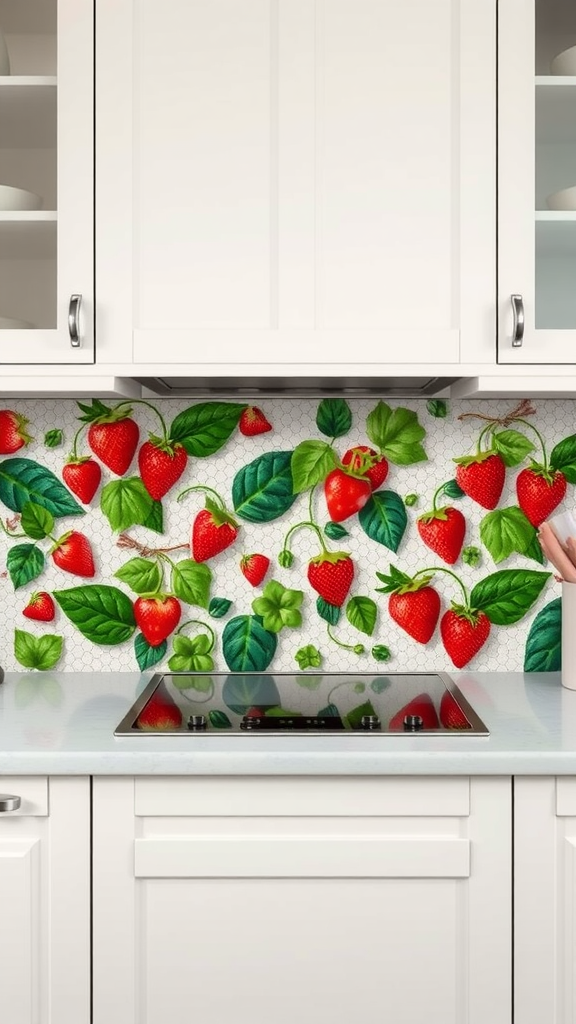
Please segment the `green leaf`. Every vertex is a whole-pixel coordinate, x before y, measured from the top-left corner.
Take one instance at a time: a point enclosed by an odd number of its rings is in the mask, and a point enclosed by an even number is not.
[[[128,585],[138,595],[158,593],[162,587],[162,572],[157,562],[141,557],[134,557],[124,564],[114,575]]]
[[[378,695],[391,686],[391,682],[388,677],[378,677],[373,679],[370,685],[371,690]],[[389,656],[389,652],[387,658],[378,658],[373,654],[376,648],[372,648],[372,655],[378,660],[388,660]]]
[[[360,726],[361,720],[363,716],[375,716],[375,711],[370,700],[353,709],[346,715],[344,720],[348,723],[351,729],[358,729]]]
[[[21,526],[26,535],[36,540],[43,539],[51,533],[54,527],[54,519],[51,513],[43,507],[32,502],[28,502],[23,506],[21,521]]]
[[[338,463],[337,457],[333,449],[326,442],[310,440],[300,443],[292,453],[291,466],[294,492],[299,493],[311,488],[325,479]]]
[[[252,604],[252,608],[255,614],[262,617],[264,629],[276,634],[285,627],[294,628],[301,625],[302,619],[300,608],[303,598],[303,592],[286,588],[277,581],[273,580],[266,584],[262,596],[255,599]]]
[[[55,592],[53,596],[64,613],[87,639],[98,645],[118,645],[129,639],[135,631],[135,622],[132,603],[124,593],[117,588],[106,585],[86,585]]]
[[[7,560],[7,567],[9,575],[15,590],[39,576],[45,567],[45,557],[42,551],[33,544],[21,544],[13,547],[8,551]]]
[[[159,645],[152,647],[140,632],[135,638],[134,645],[136,660],[141,671],[146,671],[162,661],[167,651],[167,640],[162,641]]]
[[[212,578],[212,570],[203,563],[197,563],[191,559],[185,559],[174,564],[172,569],[171,582],[172,590],[176,597],[191,605],[197,605],[203,608],[208,608],[210,587]]]
[[[545,565],[546,560],[538,539],[538,534],[536,529],[534,529],[534,534],[531,542],[524,552],[525,557],[532,559],[542,565]]]
[[[532,623],[527,639],[525,648],[524,667],[524,672],[544,672],[561,670],[561,598],[556,598],[539,611]]]
[[[465,492],[463,490],[458,484],[456,480],[453,479],[444,484],[443,493],[447,496],[452,499],[458,499],[463,497]]]
[[[111,481],[102,490],[100,500],[101,510],[107,518],[113,531],[123,531],[134,525],[145,525],[152,511],[152,499],[148,493],[141,479],[136,477]]]
[[[297,497],[293,492],[291,465],[292,452],[268,452],[241,468],[234,478],[232,490],[234,509],[239,517],[253,523],[269,522],[278,518],[291,508]]]
[[[507,429],[492,435],[492,445],[494,449],[501,457],[507,467],[513,467],[520,464],[534,448],[534,444],[523,434],[517,430]]]
[[[339,718],[340,714],[337,707],[332,703],[331,703],[322,709],[318,711],[318,717],[326,718],[330,717],[334,717]],[[300,679],[297,680],[300,682]]]
[[[187,453],[198,458],[204,458],[213,454],[223,447],[237,426],[243,411],[247,408],[246,404],[218,402],[214,401],[195,404],[176,416],[169,430],[171,440],[182,444]]]
[[[339,523],[328,521],[323,528],[325,535],[333,540],[337,540],[349,535],[348,531]]]
[[[493,558],[495,562],[499,563],[507,558],[513,553],[525,554],[535,536],[535,530],[522,510],[515,506],[499,509],[485,515],[480,524],[480,535],[482,542]]]
[[[233,603],[228,599],[225,598],[213,597],[210,602],[208,608],[209,615],[214,618],[221,618],[225,616]]]
[[[436,418],[446,418],[448,411],[448,407],[447,402],[441,399],[431,399],[426,402],[426,408],[430,415]]]
[[[174,655],[168,660],[168,665],[171,671],[192,673],[211,672],[215,665],[211,654],[212,646],[212,639],[206,634],[202,634],[193,638],[189,638],[182,635],[175,636],[173,643]],[[172,679],[173,685],[180,689],[195,689],[201,692],[209,692],[214,682],[209,678],[196,675],[192,675],[181,679]]]
[[[480,549],[472,545],[470,545],[463,548],[461,553],[462,561],[467,565],[474,568],[480,565],[482,559],[482,555]]]
[[[152,500],[151,508],[143,523],[139,524],[147,528],[152,530],[157,533],[161,534],[164,532],[163,523],[163,509],[161,501],[157,500]]]
[[[236,714],[243,715],[252,707],[258,707],[267,708],[280,706],[280,696],[274,680],[271,676],[261,675],[238,674],[234,676],[228,676],[223,685],[222,692],[222,697],[227,707]]]
[[[324,679],[323,674],[310,674],[304,673],[295,677],[295,682],[301,687],[310,691],[315,691],[320,687]],[[307,648],[303,648],[302,651],[308,650]],[[319,654],[321,660],[323,655]]]
[[[226,713],[218,709],[211,709],[208,713],[208,718],[211,725],[214,729],[224,729],[231,728],[232,724]]]
[[[254,616],[242,615],[232,619],[226,624],[222,638],[223,652],[224,658],[229,669],[234,672],[263,672],[268,668],[274,657],[277,645],[277,638],[275,634],[268,631],[258,622]],[[270,703],[279,703],[278,699]],[[248,708],[253,703],[249,701]]]
[[[352,626],[369,636],[371,636],[374,630],[377,614],[377,605],[370,597],[356,596],[349,601],[346,607],[346,615]]]
[[[550,573],[531,570],[518,570],[501,570],[487,577],[474,586],[470,595],[470,604],[475,609],[484,612],[492,623],[498,625],[509,625],[519,621],[536,601],[550,577]]]
[[[322,656],[318,650],[314,645],[309,644],[297,651],[295,655],[295,659],[301,671],[311,667],[316,668],[320,667],[322,662]]]
[[[328,398],[322,400],[319,404],[316,417],[316,424],[320,432],[331,438],[336,438],[344,435],[350,430],[352,423],[352,413],[348,404],[344,399],[336,398]]]
[[[404,504],[399,495],[391,491],[379,491],[373,494],[365,506],[359,511],[359,521],[362,528],[369,538],[385,546],[396,553],[407,526],[407,516]]]
[[[372,442],[388,460],[397,465],[408,465],[428,459],[421,442],[426,434],[425,428],[420,425],[416,412],[401,407],[393,410],[381,400],[367,418],[366,425],[368,437]]]
[[[15,657],[20,664],[27,668],[45,671],[52,669],[60,659],[63,647],[63,638],[55,635],[46,635],[39,637],[25,631],[17,629],[15,631],[14,649]]]
[[[60,446],[63,442],[64,436],[62,430],[58,429],[53,429],[46,432],[44,436],[44,445],[48,448],[55,448]]]
[[[47,509],[54,517],[85,515],[85,512],[75,500],[71,494],[51,471],[35,462],[25,458],[13,458],[0,461],[0,500],[9,508],[20,514],[28,501]]]
[[[322,619],[332,625],[338,624],[341,614],[341,607],[333,605],[327,602],[321,597],[319,596],[316,601],[317,612]]]
[[[559,442],[554,448],[551,453],[550,460],[550,469],[553,471],[561,471],[570,483],[576,484],[576,434],[573,434]]]

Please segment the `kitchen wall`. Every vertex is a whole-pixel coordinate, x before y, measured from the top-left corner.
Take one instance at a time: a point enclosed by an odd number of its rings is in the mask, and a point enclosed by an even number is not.
[[[257,412],[238,403],[155,399],[148,403],[82,402],[38,399],[0,403],[0,662],[6,669],[133,670],[161,665],[183,670],[382,671],[412,669],[542,670],[559,668],[560,587],[542,556],[535,527],[553,507],[573,508],[576,473],[576,401],[413,401],[259,399]],[[353,477],[341,471],[341,458],[358,471]],[[474,458],[480,449],[482,460],[457,465],[455,458]],[[436,491],[436,509],[451,509],[430,517]],[[356,446],[371,449],[345,455]],[[242,556],[257,557],[241,567]]]

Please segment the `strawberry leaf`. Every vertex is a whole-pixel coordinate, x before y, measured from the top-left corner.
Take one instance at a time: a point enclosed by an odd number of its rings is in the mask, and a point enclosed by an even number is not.
[[[45,567],[45,557],[42,551],[33,544],[22,544],[12,547],[9,551],[7,557],[7,567],[9,575],[15,590],[39,576]]]
[[[316,605],[317,611],[320,617],[331,625],[336,625],[339,621],[341,613],[341,608],[326,601],[321,597],[319,596],[316,601]]]
[[[257,616],[261,616],[264,629],[273,633],[279,633],[284,627],[295,628],[301,625],[302,619],[300,608],[303,598],[303,592],[286,588],[277,581],[271,580],[266,586],[261,597],[255,599],[252,604],[252,609]]]
[[[53,668],[61,657],[63,645],[63,638],[53,635],[46,635],[39,637],[25,631],[16,628],[14,642],[14,651],[17,661],[26,668],[35,669],[42,671],[46,671]]]
[[[210,602],[208,608],[209,615],[214,618],[221,618],[225,616],[233,603],[228,599],[225,598],[213,597]]]
[[[300,443],[292,453],[291,462],[291,468],[293,483],[293,489],[295,493],[300,493],[313,487],[325,479],[328,475],[338,464],[337,456],[331,446],[325,442],[311,440]]]
[[[368,437],[372,442],[388,460],[397,465],[408,465],[428,459],[421,442],[426,434],[425,428],[420,425],[416,412],[401,407],[393,410],[381,400],[367,418],[366,427]]]
[[[539,611],[531,625],[525,646],[524,667],[524,672],[545,672],[561,670],[561,598],[556,598]]]
[[[267,452],[240,469],[234,478],[232,489],[232,494],[234,509],[240,518],[253,523],[270,522],[278,518],[291,508],[298,496],[294,493],[291,469],[292,452]]]
[[[533,542],[536,536],[536,531],[522,510],[515,506],[507,508],[498,509],[485,515],[480,524],[480,535],[482,542],[497,564],[504,560],[514,553],[525,554]]]
[[[150,511],[146,517],[144,522],[140,524],[153,531],[160,534],[164,533],[163,522],[163,508],[160,500],[152,500],[152,505]]]
[[[195,404],[176,416],[169,430],[170,441],[181,443],[188,454],[200,458],[210,456],[222,448],[238,425],[242,412],[247,408],[246,404],[218,402],[214,401]]]
[[[340,523],[330,521],[323,527],[323,531],[327,537],[333,540],[337,540],[349,535],[348,532]]]
[[[439,399],[431,399],[426,402],[426,408],[430,415],[436,418],[446,418],[448,411],[448,406],[446,401]]]
[[[157,562],[140,557],[134,557],[127,562],[113,575],[128,585],[138,595],[158,593],[162,587],[162,572]]]
[[[13,511],[21,513],[28,502],[32,502],[46,509],[56,518],[71,515],[84,515],[85,511],[78,504],[67,489],[50,470],[29,459],[19,457],[0,461],[0,501]]]
[[[397,551],[407,526],[407,516],[404,504],[399,495],[391,491],[379,491],[371,496],[367,503],[359,512],[359,522],[366,535],[371,539],[397,553]]]
[[[494,450],[499,454],[507,467],[513,467],[519,465],[534,448],[534,444],[523,434],[516,430],[509,429],[492,434],[492,442]]]
[[[63,442],[64,436],[61,429],[51,429],[44,434],[44,445],[48,448],[54,448],[59,447]]]
[[[173,565],[171,579],[172,590],[176,597],[191,605],[197,605],[203,608],[208,608],[209,600],[209,593],[212,577],[212,570],[205,563],[197,563],[190,559],[184,559]]]
[[[322,655],[314,645],[309,644],[297,651],[295,655],[295,659],[298,664],[300,670],[303,671],[309,668],[320,668],[322,661]],[[301,677],[296,677],[296,681],[301,685],[309,689],[316,689],[322,680],[322,676],[312,676],[310,677],[305,677],[303,682]]]
[[[23,507],[21,519],[21,526],[25,534],[35,540],[43,539],[51,533],[54,527],[54,519],[51,513],[43,507],[32,502],[27,502]]]
[[[89,641],[101,645],[118,645],[131,638],[135,630],[135,621],[132,603],[126,594],[114,587],[106,585],[86,585],[61,591],[55,591],[53,596],[64,613],[69,619]]]
[[[320,432],[331,438],[335,438],[343,436],[350,430],[352,423],[352,413],[348,404],[344,399],[336,398],[330,398],[322,400],[319,404],[316,417],[316,424]]]
[[[369,636],[371,636],[374,630],[377,614],[377,605],[370,597],[356,596],[349,601],[346,607],[346,615],[348,620],[355,628]]]
[[[134,525],[145,525],[152,511],[153,501],[139,477],[116,480],[109,483],[102,489],[100,500],[100,506],[113,531],[118,532],[123,531]]]
[[[545,557],[538,539],[538,533],[536,529],[534,529],[534,535],[531,542],[524,552],[525,557],[532,559],[538,562],[539,564],[544,565],[546,561]]]
[[[244,615],[235,617],[227,623],[222,636],[222,649],[227,666],[232,672],[245,673],[262,673],[268,668],[273,659],[277,646],[277,639],[276,635],[264,629],[254,616]],[[281,703],[274,681],[269,677],[252,677],[244,675],[226,680],[223,687],[223,698],[229,709],[235,710],[233,704],[246,704],[246,708],[260,703],[258,690],[263,691],[268,699],[261,702],[272,705]],[[241,689],[245,689],[248,700],[230,700],[231,690],[237,698]],[[246,713],[240,709],[239,714]]]
[[[145,671],[153,667],[164,659],[167,649],[167,640],[162,641],[159,645],[152,647],[140,632],[136,637],[134,643],[135,654],[138,665],[141,671]]]
[[[550,577],[550,573],[531,570],[501,570],[487,577],[474,586],[470,595],[470,605],[476,611],[484,612],[492,624],[499,625],[510,625],[519,621],[532,606],[539,596]]]
[[[211,709],[208,713],[208,718],[213,729],[226,729],[232,727],[232,723],[226,713],[219,709]]]
[[[550,461],[550,469],[554,472],[560,470],[571,484],[576,484],[576,433],[564,439],[557,444],[551,452]]]
[[[353,709],[346,715],[344,720],[348,723],[349,727],[354,730],[360,728],[361,721],[364,716],[375,716],[375,711],[370,699],[361,705]]]
[[[443,489],[443,493],[448,497],[452,499],[458,499],[463,497],[465,493],[454,478],[444,483]]]

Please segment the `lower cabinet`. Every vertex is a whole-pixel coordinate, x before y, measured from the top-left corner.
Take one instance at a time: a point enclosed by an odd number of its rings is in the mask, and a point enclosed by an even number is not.
[[[93,1024],[255,1024],[465,1024],[511,1024],[511,851],[512,791],[510,778],[218,777],[95,778],[93,792]]]
[[[20,806],[0,812],[0,1019],[3,1024],[90,1024],[90,779],[70,777],[60,778],[0,776],[0,794],[20,797]]]

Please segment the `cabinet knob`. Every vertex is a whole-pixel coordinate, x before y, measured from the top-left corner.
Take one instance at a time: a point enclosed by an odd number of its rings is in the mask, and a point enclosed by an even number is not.
[[[523,339],[525,326],[525,321],[523,297],[519,294],[512,294],[511,299],[513,315],[512,347],[521,347],[523,343]]]
[[[80,313],[82,298],[82,294],[73,294],[70,298],[68,317],[68,326],[71,346],[75,348],[80,346]]]
[[[0,812],[8,812],[16,810],[21,806],[21,799],[19,796],[7,794],[0,794]]]

